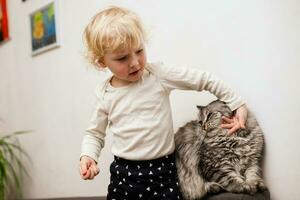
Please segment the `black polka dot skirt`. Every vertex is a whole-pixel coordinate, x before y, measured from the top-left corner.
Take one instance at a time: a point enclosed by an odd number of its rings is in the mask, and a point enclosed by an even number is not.
[[[182,199],[179,188],[176,168],[175,161],[175,157],[174,152],[173,154],[160,158],[152,160],[142,161],[136,161],[126,160],[115,156],[115,160],[114,160],[110,167],[111,177],[110,183],[108,187],[108,191],[107,200],[164,200],[162,199],[171,200],[175,200]]]

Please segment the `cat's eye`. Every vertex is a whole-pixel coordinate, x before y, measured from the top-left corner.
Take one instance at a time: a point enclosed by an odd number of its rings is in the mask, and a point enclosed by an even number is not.
[[[212,113],[209,113],[207,116],[207,121],[212,115]]]
[[[202,126],[203,125],[203,121],[201,120],[199,120],[198,123]]]

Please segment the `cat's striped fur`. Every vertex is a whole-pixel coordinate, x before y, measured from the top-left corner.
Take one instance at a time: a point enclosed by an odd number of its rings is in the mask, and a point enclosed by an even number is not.
[[[238,193],[248,193],[252,194],[260,190],[266,189],[262,177],[260,165],[264,143],[262,131],[252,113],[248,110],[248,116],[246,124],[246,129],[241,129],[231,136],[227,134],[228,130],[220,128],[222,114],[231,117],[232,113],[227,105],[221,101],[217,100],[204,107],[198,106],[199,112],[198,119],[190,122],[178,130],[175,136],[176,152],[176,161],[180,186],[184,198],[189,200],[198,199],[204,196],[208,193],[214,193],[223,190]]]

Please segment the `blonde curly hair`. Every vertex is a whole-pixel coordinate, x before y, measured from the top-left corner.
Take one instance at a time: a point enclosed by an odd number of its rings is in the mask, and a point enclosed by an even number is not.
[[[96,68],[100,67],[99,62],[102,61],[105,54],[108,53],[120,51],[128,49],[137,48],[146,41],[146,34],[142,23],[137,15],[133,12],[127,9],[114,6],[111,6],[104,9],[95,15],[90,21],[86,27],[83,34],[86,47],[86,56],[88,61],[92,64],[96,66]]]

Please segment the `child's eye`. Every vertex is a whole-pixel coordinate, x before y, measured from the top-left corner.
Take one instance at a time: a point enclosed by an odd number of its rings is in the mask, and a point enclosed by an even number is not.
[[[123,57],[118,58],[115,60],[119,61],[123,61],[127,59],[127,56],[123,56]]]
[[[143,52],[143,49],[139,49],[139,50],[135,52],[138,54]]]

